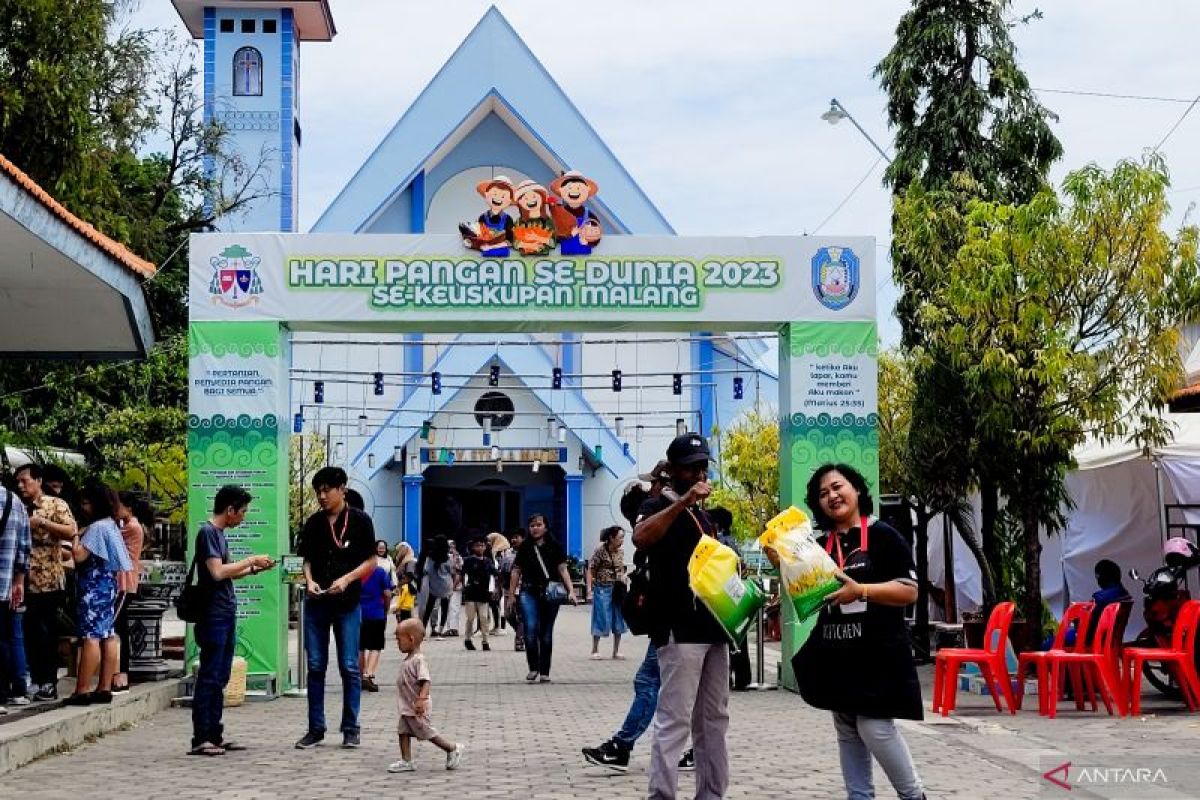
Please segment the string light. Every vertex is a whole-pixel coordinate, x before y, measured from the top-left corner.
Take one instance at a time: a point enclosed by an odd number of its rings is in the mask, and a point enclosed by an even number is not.
[[[430,374],[431,380],[431,393],[434,395],[440,395],[442,392],[442,376],[440,372],[435,371]]]
[[[645,429],[644,425],[638,424],[635,429],[635,438],[636,442],[641,443],[644,439]]]
[[[374,452],[368,454],[367,465],[368,463],[368,468],[375,468],[375,462],[376,458]]]
[[[304,420],[302,413],[298,412],[294,415],[293,422],[293,432],[298,434],[302,433]]]
[[[493,363],[490,367],[488,381],[489,386],[494,387],[499,386],[500,369],[499,365]]]
[[[384,395],[384,374],[378,371],[373,374],[374,392],[375,397]]]
[[[672,382],[672,391],[673,395],[682,395],[682,373],[673,373]]]
[[[552,373],[552,390],[562,390],[563,370],[559,367],[554,367]]]
[[[547,423],[547,436],[552,438],[555,434],[556,430],[556,419],[553,417],[547,417],[546,421]]]
[[[741,400],[744,396],[744,385],[742,377],[735,377],[733,380],[733,396],[735,400]]]
[[[617,438],[621,438],[624,436],[625,420],[623,416],[617,416],[614,421],[615,425],[615,434]]]
[[[393,452],[393,462],[399,465],[403,463],[403,448],[399,445],[395,445]]]
[[[358,416],[357,430],[359,436],[366,436],[368,432],[368,418],[365,413]]]
[[[565,443],[567,434],[567,428],[563,425],[559,425],[557,432],[557,438],[559,443]]]
[[[319,404],[324,403],[324,380],[319,380],[314,382],[314,394],[313,399],[314,403]]]
[[[675,426],[676,430],[676,436],[682,436],[686,434],[687,430],[685,420],[682,418],[677,418]]]
[[[618,393],[622,391],[622,371],[619,369],[613,369],[611,375],[611,384],[613,392]]]

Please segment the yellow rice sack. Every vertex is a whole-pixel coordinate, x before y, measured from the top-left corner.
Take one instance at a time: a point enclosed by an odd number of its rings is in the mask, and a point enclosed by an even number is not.
[[[696,596],[715,617],[735,645],[742,641],[753,617],[766,601],[759,584],[741,577],[739,557],[733,549],[708,536],[702,536],[691,556],[688,567],[690,587]]]
[[[811,522],[805,513],[793,506],[782,512],[769,522],[766,530],[758,539],[759,545],[765,549],[772,549],[778,554],[780,575],[783,589],[794,605],[799,620],[804,620],[818,610],[828,595],[839,588],[840,584],[835,574],[836,564],[816,541]]]

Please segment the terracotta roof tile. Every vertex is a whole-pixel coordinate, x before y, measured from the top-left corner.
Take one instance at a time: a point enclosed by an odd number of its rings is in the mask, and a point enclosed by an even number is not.
[[[106,236],[90,224],[72,214],[26,174],[5,157],[0,154],[0,171],[8,176],[56,216],[90,241],[115,261],[141,277],[152,277],[156,271],[155,265],[140,258],[122,244]]]
[[[1172,402],[1180,400],[1184,398],[1200,395],[1200,380],[1179,390],[1172,394],[1170,399]]]

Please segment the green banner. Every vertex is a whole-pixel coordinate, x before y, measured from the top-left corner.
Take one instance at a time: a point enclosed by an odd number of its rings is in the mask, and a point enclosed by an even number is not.
[[[877,338],[875,322],[803,322],[791,324],[781,337],[781,347],[787,347],[788,357],[784,362],[786,377],[781,386],[781,452],[787,455],[781,464],[781,498],[783,505],[804,506],[805,485],[817,467],[829,462],[851,464],[864,475],[874,494],[878,490]]]
[[[287,506],[287,426],[278,415],[287,408],[286,347],[278,322],[227,322],[223,323],[192,323],[189,327],[190,416],[188,421],[189,501],[189,560],[195,544],[195,534],[210,515],[216,491],[225,484],[241,485],[254,496],[243,525],[226,531],[232,561],[254,553],[264,553],[277,558],[288,551]],[[275,570],[235,581],[238,604],[237,654],[247,659],[249,673],[275,675],[279,692],[287,688],[287,595],[279,573]],[[189,664],[194,651],[189,637]]]

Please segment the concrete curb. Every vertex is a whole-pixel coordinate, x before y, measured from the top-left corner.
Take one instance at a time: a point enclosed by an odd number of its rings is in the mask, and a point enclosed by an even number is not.
[[[65,706],[20,720],[0,725],[0,775],[4,775],[43,756],[72,749],[102,735],[128,727],[168,708],[178,691],[179,678],[134,686],[128,694],[116,696],[112,704],[80,707]]]

